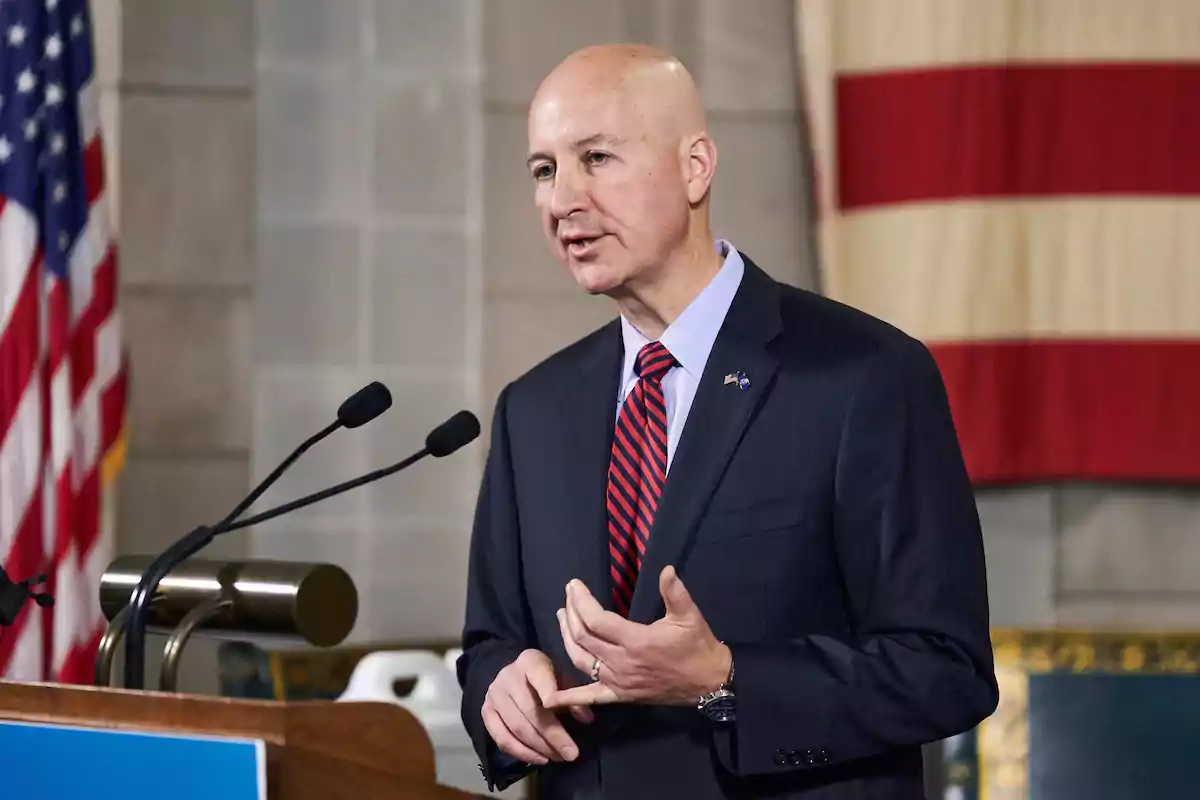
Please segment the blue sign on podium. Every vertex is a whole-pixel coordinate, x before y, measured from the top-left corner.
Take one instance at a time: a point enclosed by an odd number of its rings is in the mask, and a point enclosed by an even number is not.
[[[0,722],[0,783],[5,797],[59,800],[125,800],[135,797],[169,797],[173,800],[266,800],[266,754],[264,741],[204,735],[133,731],[59,725]]]

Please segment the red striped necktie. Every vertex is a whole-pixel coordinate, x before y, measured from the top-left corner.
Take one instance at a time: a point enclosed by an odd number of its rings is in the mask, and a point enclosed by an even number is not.
[[[641,347],[635,363],[635,370],[640,378],[623,404],[617,419],[608,476],[607,501],[610,561],[614,608],[620,614],[627,616],[657,507],[666,479],[667,457],[667,421],[665,400],[661,380],[677,362],[668,350],[657,341]]]

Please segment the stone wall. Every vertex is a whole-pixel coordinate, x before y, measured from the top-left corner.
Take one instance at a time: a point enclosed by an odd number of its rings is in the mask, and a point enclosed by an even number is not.
[[[373,379],[389,385],[394,408],[364,428],[340,432],[313,450],[262,499],[265,507],[395,462],[422,448],[426,432],[460,408],[481,408],[483,125],[480,3],[463,1],[399,2],[392,0],[261,0],[256,3],[257,207],[258,254],[253,321],[252,394],[252,475],[263,476],[299,442],[329,422],[342,398]],[[353,639],[454,635],[461,624],[468,528],[483,454],[479,442],[443,460],[428,459],[402,474],[256,528],[249,546],[254,556],[335,562],[350,571],[360,589],[360,615]]]

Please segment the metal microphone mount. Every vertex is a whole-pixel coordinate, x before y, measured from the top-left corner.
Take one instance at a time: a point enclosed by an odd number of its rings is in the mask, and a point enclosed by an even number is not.
[[[40,607],[51,607],[54,603],[54,597],[48,592],[35,592],[31,587],[46,583],[47,575],[40,575],[33,579],[16,582],[12,581],[0,566],[0,627],[7,627],[13,625],[27,601],[32,598]]]

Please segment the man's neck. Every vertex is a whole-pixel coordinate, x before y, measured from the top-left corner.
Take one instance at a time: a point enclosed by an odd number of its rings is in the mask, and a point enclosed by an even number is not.
[[[653,273],[654,279],[652,283],[626,287],[613,297],[622,315],[640,332],[649,339],[657,340],[703,290],[719,271],[726,258],[716,250],[712,237],[703,242],[694,239],[688,247],[677,252],[667,264]]]

